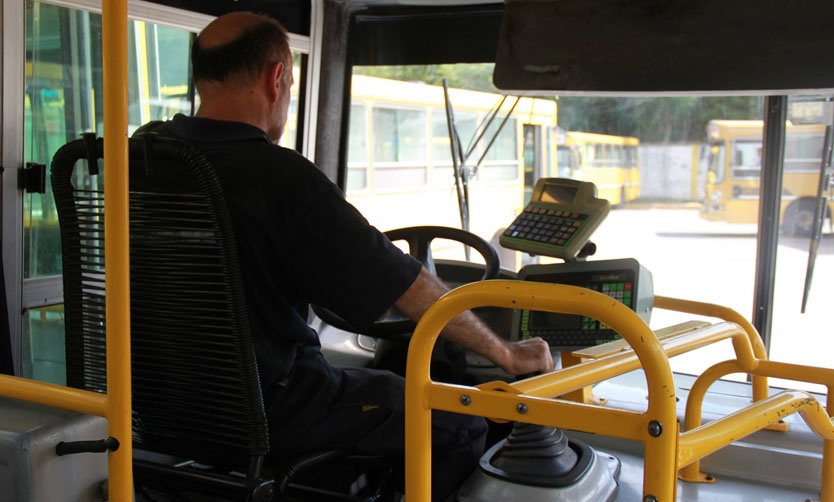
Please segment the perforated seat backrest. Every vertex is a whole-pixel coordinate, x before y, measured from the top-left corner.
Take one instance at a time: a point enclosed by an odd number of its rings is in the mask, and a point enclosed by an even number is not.
[[[134,446],[140,448],[220,465],[245,465],[254,457],[268,454],[267,428],[233,230],[218,179],[205,157],[183,142],[147,133],[129,140],[131,329]],[[104,231],[103,179],[109,166],[102,166],[103,142],[86,137],[61,147],[53,159],[51,179],[59,216],[62,239],[68,385],[95,391],[106,390],[105,340]]]

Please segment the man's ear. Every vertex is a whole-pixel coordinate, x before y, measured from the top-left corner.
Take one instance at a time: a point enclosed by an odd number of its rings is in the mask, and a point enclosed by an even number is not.
[[[284,85],[283,76],[285,66],[283,62],[279,62],[270,66],[266,72],[266,79],[265,83],[269,97],[272,101],[276,101],[280,95]]]

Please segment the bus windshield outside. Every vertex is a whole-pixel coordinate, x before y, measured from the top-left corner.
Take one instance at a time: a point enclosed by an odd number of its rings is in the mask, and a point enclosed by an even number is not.
[[[461,228],[461,223],[454,173],[443,86],[356,74],[352,78],[352,92],[346,197],[375,225],[383,230],[416,225],[442,225]],[[555,100],[535,98],[503,98],[500,94],[467,89],[449,88],[449,95],[456,128],[463,151],[469,153],[465,166],[469,187],[470,231],[497,245],[498,236],[522,209],[526,182],[525,172],[534,166],[551,164],[544,141],[556,126],[557,105]],[[462,245],[436,252],[437,257],[462,258]],[[503,265],[514,268],[517,264],[515,254],[509,254]]]
[[[705,185],[701,215],[707,220],[754,224],[758,219],[760,178],[761,171],[763,122],[754,120],[712,120],[707,127],[707,135],[709,143],[709,167]],[[796,125],[788,122],[785,143],[783,190],[781,205],[781,228],[784,235],[804,237],[810,236],[813,229],[815,205],[818,193],[825,129],[824,125]],[[830,218],[832,207],[830,188],[825,194],[827,202],[826,218]]]

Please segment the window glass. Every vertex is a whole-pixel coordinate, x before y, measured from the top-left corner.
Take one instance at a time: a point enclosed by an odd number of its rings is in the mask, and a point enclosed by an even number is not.
[[[431,111],[432,123],[432,162],[434,166],[444,166],[452,164],[451,149],[449,135],[449,128],[445,110],[436,109]],[[478,122],[477,113],[465,111],[455,111],[454,120],[461,148],[465,154],[472,146],[475,139]],[[477,161],[476,151],[474,151],[471,160],[472,164]]]
[[[427,155],[427,119],[425,110],[375,106],[372,110],[372,138],[371,142],[374,159],[373,185],[375,189],[386,190],[405,187],[409,188],[420,187],[428,183]]]
[[[511,181],[518,178],[518,166],[514,164],[492,164],[481,166],[478,171],[478,180],[484,182],[497,181]]]
[[[347,197],[374,225],[383,230],[414,225],[441,225],[458,227],[462,225],[462,206],[468,203],[472,217],[468,223],[471,230],[487,240],[497,242],[499,232],[522,208],[523,194],[518,143],[522,113],[549,127],[554,126],[556,104],[553,99],[535,101],[542,106],[520,105],[510,114],[512,103],[503,104],[496,114],[493,109],[504,100],[491,84],[492,65],[438,65],[432,66],[380,67],[354,67],[352,103],[365,105],[371,111],[366,116],[369,121],[364,130],[370,133],[368,155],[370,182],[366,185],[364,170],[352,168],[357,165],[351,152],[348,166]],[[454,113],[456,130],[466,157],[467,175],[456,178],[452,166],[443,78],[447,78],[450,103]],[[362,141],[360,129],[352,125],[349,139],[350,149]],[[509,118],[498,138],[489,146],[491,134],[508,113]],[[482,139],[475,141],[492,113],[495,117]],[[467,192],[471,196],[467,203],[462,197]],[[454,256],[464,255],[463,250],[456,250]],[[365,191],[352,188],[366,186]],[[443,252],[434,254],[442,259]]]
[[[531,121],[526,112],[515,111],[469,186],[470,229],[499,247],[503,266],[518,270],[522,264],[555,262],[543,256],[531,257],[499,246],[497,237],[522,209],[524,188],[522,176],[499,185],[486,183],[487,179],[509,179],[523,168],[520,145],[522,124],[532,123],[556,130],[549,153],[560,157],[541,159],[547,176],[572,176],[596,184],[599,194],[615,206],[592,238],[598,251],[589,260],[634,257],[652,273],[655,294],[712,303],[732,308],[750,320],[752,316],[755,271],[763,98],[735,96],[639,97],[556,96],[544,94],[534,97],[542,103],[558,98],[558,112],[549,120]],[[798,360],[797,348],[819,346],[824,341],[813,338],[827,329],[819,303],[830,297],[827,288],[830,228],[826,219],[806,312],[799,320],[809,241],[809,215],[819,177],[787,175],[798,165],[806,172],[818,163],[821,134],[795,129],[786,140],[786,176],[783,181],[782,236],[779,247],[775,328],[771,341],[771,358],[779,360],[790,356]],[[432,169],[440,181],[420,186],[424,178],[407,169],[387,171],[387,185],[396,183],[410,191],[384,193],[374,188],[363,194],[347,194],[371,222],[383,229],[419,224],[461,225],[458,200],[450,168]],[[447,158],[443,118],[442,78],[448,79],[451,88],[482,91],[484,103],[464,106],[460,98],[452,103],[456,110],[477,110],[480,120],[501,96],[491,85],[491,67],[476,77],[469,64],[423,67],[355,67],[354,72],[391,80],[389,91],[398,79],[424,82],[425,95],[413,89],[396,99],[399,108],[425,107],[432,109],[432,159]],[[674,370],[695,374],[731,355],[732,346],[724,343],[671,359]],[[389,166],[413,152],[407,148],[396,154],[372,139],[369,162],[373,165],[381,160]],[[658,329],[699,317],[655,308],[651,317],[650,327]],[[396,117],[390,115],[385,123],[369,125],[368,130],[387,139],[384,144],[393,148]],[[798,325],[802,330],[801,343],[795,343]],[[354,94],[355,102],[371,99]],[[488,176],[487,165],[493,167],[494,177]]]
[[[778,240],[774,298],[773,331],[770,342],[770,358],[792,363],[806,364],[830,368],[834,367],[828,351],[819,349],[827,346],[830,321],[830,278],[834,277],[834,237],[831,217],[834,212],[834,187],[830,184],[820,187],[820,173],[832,174],[830,168],[824,170],[823,163],[832,159],[824,159],[822,155],[827,126],[832,125],[831,109],[818,116],[808,116],[808,107],[830,107],[830,96],[806,96],[789,100],[789,125],[785,143],[784,173],[782,178],[781,229]],[[821,385],[811,385],[775,380],[776,385],[805,388],[825,393],[826,389]],[[794,115],[796,103],[802,103],[800,117]]]
[[[496,161],[515,160],[519,157],[516,119],[510,117],[502,127],[500,122],[496,120],[489,124],[484,135],[485,141],[490,141],[494,138],[492,145],[484,157],[485,161]]]
[[[421,110],[376,107],[372,110],[373,132],[372,142],[375,162],[426,162],[426,121],[425,112]]]
[[[26,310],[23,321],[23,337],[28,342],[23,345],[22,364],[23,372],[25,377],[41,381],[62,385],[66,384],[65,343],[63,305],[51,305],[51,306]]]
[[[819,172],[819,161],[822,155],[824,135],[821,128],[817,134],[797,133],[788,132],[785,143],[785,171],[789,170],[795,172],[800,171]]]
[[[361,103],[355,103],[351,105],[348,153],[348,182],[347,191],[365,189],[368,184],[368,136],[367,127],[366,106]]]
[[[39,2],[26,2],[26,50],[24,110],[24,162],[48,165],[59,147],[86,132],[101,134],[103,124],[101,45],[101,15]],[[129,128],[131,132],[147,121],[169,118],[175,113],[192,111],[188,95],[188,56],[191,34],[187,31],[132,20],[129,24]],[[57,217],[50,185],[47,181],[45,194],[27,193],[24,197],[23,247],[24,289],[28,280],[59,275],[61,271],[61,248]],[[60,305],[28,309],[24,320],[22,376],[62,383],[58,377],[63,373],[63,319]]]
[[[733,146],[732,171],[734,176],[738,178],[758,178],[760,175],[762,148],[762,143],[761,139],[745,139],[734,141]]]

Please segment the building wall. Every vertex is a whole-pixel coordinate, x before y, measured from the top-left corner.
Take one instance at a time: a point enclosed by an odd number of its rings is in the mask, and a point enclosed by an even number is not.
[[[704,145],[696,143],[686,144],[643,144],[639,147],[640,163],[641,199],[646,200],[696,201],[700,199],[703,185],[706,174],[706,155],[704,149]]]

